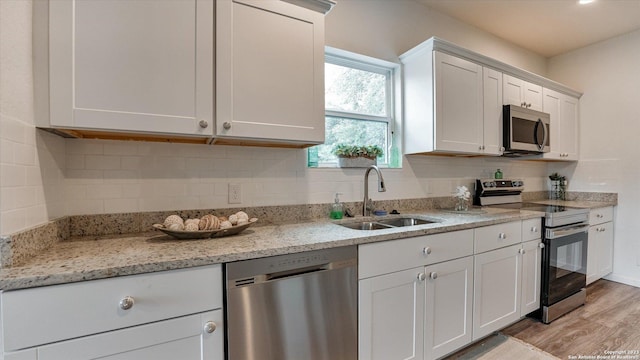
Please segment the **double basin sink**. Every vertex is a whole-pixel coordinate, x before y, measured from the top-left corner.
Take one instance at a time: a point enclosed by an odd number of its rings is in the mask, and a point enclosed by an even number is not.
[[[354,221],[337,224],[345,227],[357,230],[377,230],[412,226],[428,224],[434,223],[438,223],[440,221],[435,221],[416,218],[406,217],[400,217],[396,218],[390,218],[377,220],[373,221]]]

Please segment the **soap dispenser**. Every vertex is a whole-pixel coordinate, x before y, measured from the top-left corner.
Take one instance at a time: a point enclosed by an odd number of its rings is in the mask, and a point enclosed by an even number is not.
[[[344,212],[343,205],[340,201],[339,196],[342,193],[336,193],[334,202],[331,207],[330,216],[331,219],[342,219],[343,217]]]

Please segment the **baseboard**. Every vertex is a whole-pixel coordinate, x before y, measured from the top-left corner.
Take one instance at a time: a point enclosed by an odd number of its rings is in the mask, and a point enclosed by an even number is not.
[[[617,275],[612,273],[604,277],[604,279],[624,284],[640,288],[640,279],[633,278]]]

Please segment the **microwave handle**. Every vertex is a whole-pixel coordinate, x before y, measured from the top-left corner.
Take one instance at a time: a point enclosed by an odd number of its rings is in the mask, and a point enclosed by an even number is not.
[[[541,119],[538,119],[534,128],[534,138],[539,150],[542,151],[547,141],[547,135],[548,137],[547,129],[545,125],[542,121]],[[541,143],[538,142],[537,134],[537,130],[538,126],[542,126],[543,134],[543,139]]]

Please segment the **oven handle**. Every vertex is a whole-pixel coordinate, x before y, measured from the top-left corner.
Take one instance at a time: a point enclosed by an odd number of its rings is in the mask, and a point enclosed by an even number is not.
[[[583,225],[581,225],[564,228],[558,229],[547,229],[547,235],[546,233],[548,239],[553,239],[571,235],[576,234],[582,232],[587,232],[589,227],[588,223]]]

